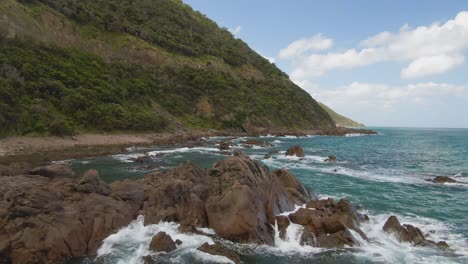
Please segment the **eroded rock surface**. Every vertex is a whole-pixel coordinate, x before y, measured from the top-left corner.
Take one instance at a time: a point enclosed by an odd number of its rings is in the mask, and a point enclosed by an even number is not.
[[[171,237],[167,233],[163,232],[158,232],[152,239],[149,246],[150,250],[154,251],[155,252],[164,252],[168,253],[174,251],[176,248],[176,244]]]

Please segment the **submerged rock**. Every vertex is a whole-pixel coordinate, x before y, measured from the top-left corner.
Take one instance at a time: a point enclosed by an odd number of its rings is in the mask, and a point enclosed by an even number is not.
[[[219,149],[220,150],[225,151],[230,149],[230,147],[231,143],[229,142],[220,142],[218,147]]]
[[[199,250],[206,253],[213,255],[223,256],[226,257],[232,261],[237,264],[241,263],[239,255],[234,251],[227,248],[221,244],[217,242],[211,245],[207,243],[205,243],[197,249]]]
[[[300,146],[296,145],[294,146],[289,148],[286,153],[286,156],[291,156],[304,157],[304,151]]]
[[[176,244],[168,234],[164,232],[158,232],[152,239],[149,246],[149,249],[155,252],[164,252],[168,253],[174,251],[176,248]]]
[[[432,179],[428,179],[427,181],[430,181],[436,183],[457,183],[457,181],[447,176],[438,176]]]
[[[336,156],[332,155],[330,155],[323,161],[331,163],[335,163],[337,160]]]
[[[144,156],[143,156],[135,158],[129,159],[132,161],[138,163],[149,163],[153,162],[153,160],[150,156],[146,155]]]

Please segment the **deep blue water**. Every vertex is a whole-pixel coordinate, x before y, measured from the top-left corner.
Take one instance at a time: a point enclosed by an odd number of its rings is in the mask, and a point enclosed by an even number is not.
[[[468,129],[371,128],[377,131],[380,135],[366,136],[332,137],[314,136],[305,138],[285,137],[264,137],[260,139],[271,142],[276,146],[268,148],[241,149],[271,168],[288,168],[307,186],[313,189],[320,197],[347,198],[370,216],[371,221],[362,227],[376,243],[366,243],[357,249],[324,251],[296,247],[292,238],[275,248],[233,245],[243,254],[243,260],[248,263],[449,263],[468,263],[468,184],[434,184],[425,180],[440,175],[448,175],[459,181],[468,183]],[[140,178],[152,168],[145,168],[127,159],[146,153],[166,153],[164,157],[154,159],[154,165],[161,169],[173,167],[189,159],[203,167],[208,167],[216,160],[225,158],[216,148],[216,144],[223,138],[209,138],[206,146],[193,148],[175,147],[136,148],[125,154],[82,160],[71,161],[75,168],[81,171],[91,168],[98,169],[105,180],[110,181],[125,178]],[[393,214],[397,215],[402,223],[408,223],[418,226],[434,240],[446,240],[453,250],[447,252],[425,248],[416,248],[396,242],[394,238],[382,232],[381,228],[388,217]],[[105,263],[137,261],[126,257],[136,255],[131,249],[139,244],[133,241],[134,245],[124,256],[115,254],[116,249],[122,249],[126,243],[132,244],[127,236],[126,240],[114,243],[114,253],[102,257],[98,260]],[[188,248],[163,259],[168,262],[203,263],[211,263],[209,259],[196,256],[192,249]],[[297,144],[304,148],[306,155],[305,159],[285,158],[284,151],[289,147]],[[333,165],[323,161],[329,155],[336,155],[338,162]],[[281,151],[266,160],[264,155],[273,149]],[[144,230],[140,227],[139,232],[150,232]]]

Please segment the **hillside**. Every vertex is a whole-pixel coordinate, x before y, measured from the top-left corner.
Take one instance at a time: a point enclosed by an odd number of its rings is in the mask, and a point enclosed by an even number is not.
[[[291,82],[286,74],[251,49],[242,40],[234,38],[229,32],[179,0],[115,0],[111,2],[104,0],[3,0],[0,4],[0,135],[25,134],[67,134],[84,131],[169,131],[186,128],[248,130],[259,127],[269,129],[309,129],[335,127],[329,116],[311,96]]]
[[[365,125],[361,123],[359,123],[348,118],[337,113],[327,106],[322,103],[319,103],[322,108],[326,110],[337,126],[344,127],[365,127]]]

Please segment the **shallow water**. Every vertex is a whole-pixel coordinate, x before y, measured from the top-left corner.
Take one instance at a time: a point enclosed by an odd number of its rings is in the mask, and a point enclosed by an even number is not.
[[[275,147],[246,149],[241,150],[272,168],[288,168],[307,186],[313,189],[320,197],[347,198],[370,216],[370,223],[364,224],[363,229],[374,243],[361,241],[361,247],[339,250],[325,250],[297,245],[301,229],[293,226],[288,229],[289,240],[283,241],[277,239],[276,247],[231,244],[227,241],[221,241],[241,253],[243,262],[249,263],[468,263],[468,184],[435,184],[424,180],[439,175],[451,175],[460,182],[468,182],[468,129],[433,129],[373,128],[380,134],[372,136],[351,135],[347,137],[330,137],[314,136],[305,138],[287,137],[264,137],[260,139],[273,143]],[[208,167],[215,161],[227,157],[220,154],[215,144],[224,138],[209,138],[206,146],[193,148],[179,147],[157,148],[131,148],[128,153],[106,157],[71,161],[74,167],[81,172],[91,168],[98,169],[105,180],[110,181],[126,178],[138,178],[157,168],[162,169],[171,168],[189,159],[203,167]],[[88,263],[138,263],[139,257],[147,254],[146,247],[155,231],[163,230],[176,236],[185,236],[176,232],[173,224],[164,223],[144,228],[136,222],[105,241],[99,258],[84,261]],[[385,221],[391,215],[397,215],[402,223],[408,223],[419,227],[433,240],[446,240],[452,251],[443,251],[427,248],[416,248],[396,241],[394,237],[384,233],[381,229]],[[211,238],[203,236],[185,237],[188,242],[184,247],[164,257],[161,261],[169,263],[221,263],[227,261],[193,250]],[[284,153],[287,148],[296,144],[302,146],[307,154],[304,159],[285,157]],[[159,158],[154,159],[151,167],[128,160],[146,154],[160,154]],[[333,165],[323,161],[329,155],[335,155],[339,161]],[[264,155],[273,149],[280,152],[267,159]]]

